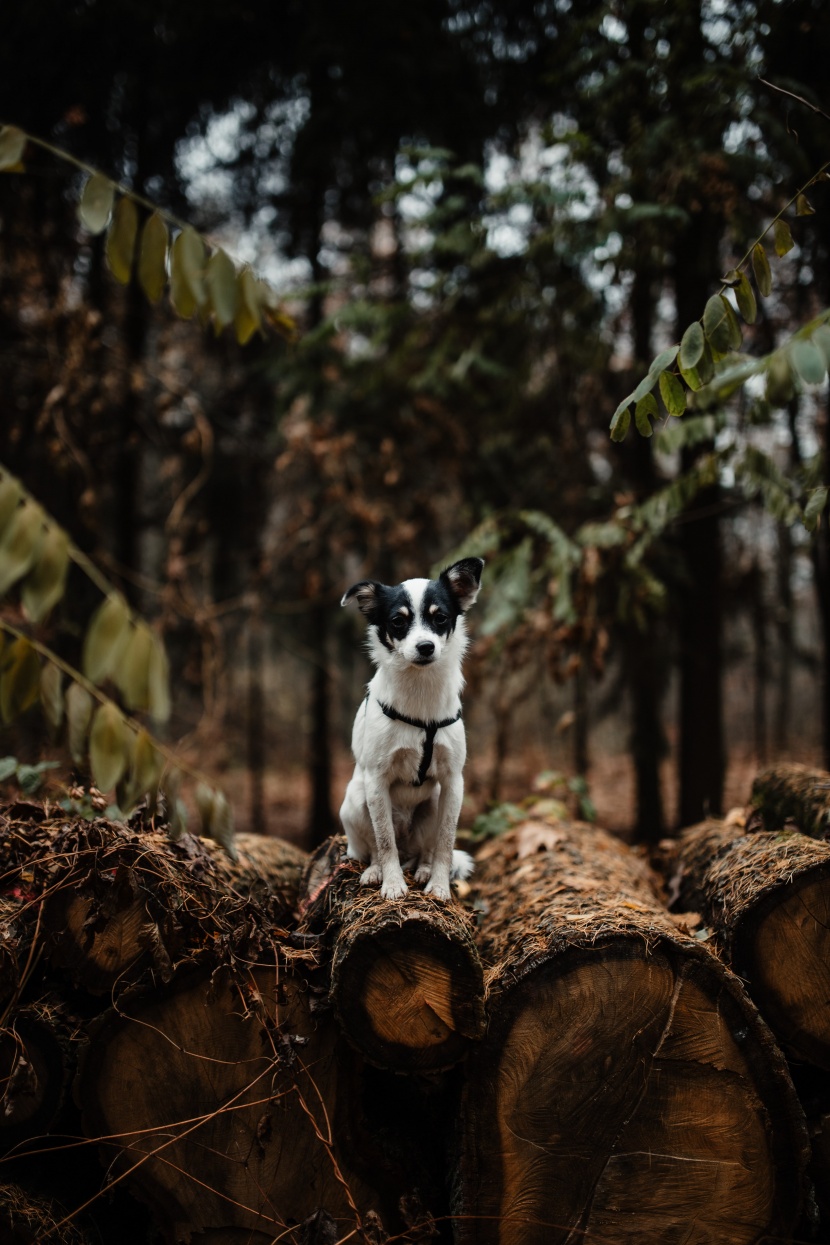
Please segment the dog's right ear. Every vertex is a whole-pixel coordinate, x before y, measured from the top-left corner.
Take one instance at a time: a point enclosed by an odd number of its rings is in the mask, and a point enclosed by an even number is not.
[[[374,581],[361,581],[348,589],[341,600],[341,606],[346,606],[352,599],[356,597],[358,607],[363,615],[371,622],[376,618],[378,610],[378,593],[381,585]]]

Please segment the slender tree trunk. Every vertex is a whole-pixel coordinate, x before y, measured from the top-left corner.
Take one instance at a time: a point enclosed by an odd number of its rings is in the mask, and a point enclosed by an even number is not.
[[[812,554],[815,588],[819,614],[822,659],[821,696],[822,758],[825,767],[830,769],[830,523],[826,514],[822,518],[812,546]],[[823,421],[817,421],[823,464],[823,484],[830,486],[830,438],[827,433],[830,422],[830,401],[827,402]]]
[[[264,677],[263,624],[259,604],[249,618],[248,627],[248,694],[247,741],[249,780],[250,785],[249,814],[250,829],[256,833],[266,833],[264,790],[265,750],[266,721],[263,682]]]
[[[311,679],[311,721],[309,770],[311,787],[311,806],[309,832],[309,843],[312,848],[323,842],[335,829],[335,818],[331,804],[332,768],[330,719],[331,683],[327,658],[327,644],[329,625],[328,606],[323,603],[313,606],[310,618],[311,646],[315,659]]]
[[[647,627],[640,628],[629,623],[625,638],[627,678],[631,696],[632,712],[630,744],[635,773],[636,803],[636,837],[642,841],[655,844],[663,836],[665,827],[660,780],[660,762],[668,747],[660,715],[660,707],[666,680],[666,652],[657,635],[658,620],[649,615]],[[653,296],[653,279],[645,255],[635,278],[632,294],[632,312],[635,353],[638,371],[643,372],[652,358],[651,339]],[[638,500],[644,500],[653,493],[657,485],[651,442],[638,434],[633,439],[629,464]]]
[[[761,765],[766,764],[767,759],[768,723],[766,705],[769,670],[769,660],[766,611],[763,591],[764,583],[762,570],[756,558],[751,573],[751,601],[753,644],[753,729],[755,758]]]

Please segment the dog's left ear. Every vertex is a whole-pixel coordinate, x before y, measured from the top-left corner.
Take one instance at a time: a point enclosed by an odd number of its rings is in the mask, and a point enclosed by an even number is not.
[[[483,559],[478,557],[471,557],[460,560],[444,570],[441,574],[440,578],[445,581],[458,600],[461,611],[466,612],[476,601],[480,587],[481,574],[485,564]]]
[[[352,598],[357,598],[357,605],[361,612],[371,623],[377,615],[378,605],[378,591],[382,586],[374,581],[362,581],[350,587],[341,599],[341,606],[346,606]]]

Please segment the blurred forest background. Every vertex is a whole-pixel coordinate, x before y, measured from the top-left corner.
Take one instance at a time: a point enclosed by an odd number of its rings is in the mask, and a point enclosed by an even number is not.
[[[827,477],[828,385],[747,385],[721,407],[657,422],[654,436],[609,440],[609,419],[660,349],[676,340],[773,216],[830,156],[830,10],[823,0],[632,0],[624,5],[578,0],[363,0],[224,3],[30,0],[5,12],[0,50],[0,120],[48,140],[187,220],[271,281],[299,326],[294,343],[256,336],[245,348],[112,281],[101,240],[83,234],[75,212],[81,176],[39,148],[28,153],[25,172],[0,177],[0,458],[165,635],[175,706],[167,733],[233,796],[238,826],[284,834],[308,846],[331,830],[348,773],[350,725],[368,673],[359,622],[338,607],[342,591],[357,579],[425,575],[463,550],[488,559],[474,620],[465,710],[469,742],[466,825],[492,801],[521,798],[544,771],[586,780],[601,823],[648,840],[747,798],[753,768],[774,758],[830,762],[830,551],[826,522],[811,536],[800,521],[805,496]],[[830,200],[821,184],[809,192],[815,213],[792,221],[796,247],[782,260],[742,349],[764,355],[830,302]],[[94,604],[80,580],[49,631],[71,635]],[[39,727],[5,729],[2,751],[38,753]]]

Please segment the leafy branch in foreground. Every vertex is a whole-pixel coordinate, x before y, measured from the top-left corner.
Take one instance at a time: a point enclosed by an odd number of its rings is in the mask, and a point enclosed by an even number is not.
[[[8,724],[38,702],[55,738],[65,726],[68,749],[76,765],[88,764],[95,782],[103,793],[115,789],[119,808],[126,813],[146,795],[152,799],[160,787],[166,795],[172,835],[179,836],[186,828],[187,808],[178,796],[183,773],[199,784],[195,795],[205,832],[232,852],[233,824],[227,798],[128,715],[100,687],[110,681],[129,711],[146,711],[160,723],[170,715],[169,668],[161,639],[71,541],[67,534],[5,469],[0,468],[0,598],[18,584],[23,617],[34,625],[43,622],[64,595],[71,561],[92,579],[104,599],[89,621],[83,640],[80,671],[26,631],[3,618],[0,629],[9,638],[0,644],[0,717]],[[64,692],[64,676],[70,681]]]
[[[203,326],[212,323],[217,334],[232,324],[238,343],[245,344],[268,324],[285,339],[293,340],[297,332],[294,320],[281,309],[275,290],[244,264],[239,270],[224,250],[213,244],[189,224],[59,148],[10,124],[0,126],[0,171],[23,172],[26,146],[31,143],[87,174],[78,205],[79,222],[93,236],[107,231],[105,251],[108,264],[117,282],[128,284],[135,276],[150,302],[158,302],[169,285],[170,302],[176,314],[185,320],[197,315]]]
[[[654,390],[658,386],[667,415],[679,417],[692,405],[703,409],[734,394],[752,376],[765,374],[767,400],[779,404],[790,396],[797,379],[811,385],[821,383],[830,364],[830,330],[826,327],[830,312],[826,312],[793,335],[783,346],[765,356],[753,357],[738,354],[743,339],[738,313],[748,325],[754,324],[757,314],[757,301],[749,275],[751,271],[759,296],[766,298],[772,293],[772,274],[764,240],[771,230],[775,254],[782,259],[795,245],[785,214],[794,206],[797,217],[815,213],[805,193],[819,181],[830,180],[829,160],[791,197],[739,261],[723,278],[720,291],[708,299],[701,318],[687,327],[678,343],[657,354],[639,385],[620,402],[610,422],[611,440],[622,441],[629,430],[633,404],[635,426],[642,436],[650,437],[653,432],[652,421],[659,416]],[[726,293],[734,292],[735,306]]]

